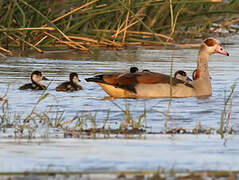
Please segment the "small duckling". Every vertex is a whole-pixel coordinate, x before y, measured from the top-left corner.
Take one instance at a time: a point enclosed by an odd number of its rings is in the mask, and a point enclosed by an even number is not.
[[[84,89],[78,84],[80,81],[78,77],[78,74],[74,72],[70,73],[69,77],[69,81],[64,82],[58,86],[56,87],[56,91],[72,91],[70,92],[74,91],[81,90]]]
[[[142,72],[149,72],[151,71],[147,69],[143,69],[145,70],[142,70]]]
[[[25,90],[29,89],[36,90],[44,90],[48,88],[43,84],[40,83],[40,81],[44,80],[48,80],[45,76],[44,77],[40,71],[33,71],[31,74],[31,79],[32,83],[29,83],[24,85],[18,88],[21,90]]]
[[[140,70],[136,67],[131,67],[130,69],[130,73],[135,73],[139,71]]]
[[[182,70],[179,70],[175,72],[174,77],[176,79],[182,80],[182,81],[186,82],[193,81],[188,77],[186,72]]]

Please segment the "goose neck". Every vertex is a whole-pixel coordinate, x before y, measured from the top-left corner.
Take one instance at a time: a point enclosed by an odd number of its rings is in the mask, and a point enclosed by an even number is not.
[[[197,68],[198,73],[200,74],[199,77],[209,77],[208,64],[209,55],[205,50],[205,48],[200,48],[198,55]]]

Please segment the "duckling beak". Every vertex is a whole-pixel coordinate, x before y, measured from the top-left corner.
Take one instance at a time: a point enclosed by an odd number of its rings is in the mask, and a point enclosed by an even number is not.
[[[44,76],[43,75],[42,80],[50,80]]]

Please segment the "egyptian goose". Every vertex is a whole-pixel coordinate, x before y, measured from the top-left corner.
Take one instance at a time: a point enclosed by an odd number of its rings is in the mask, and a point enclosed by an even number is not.
[[[56,91],[72,91],[70,92],[75,91],[82,90],[83,88],[78,84],[80,81],[78,77],[78,74],[74,72],[71,72],[69,76],[69,81],[64,82],[58,86],[56,87]]]
[[[91,78],[86,78],[86,82],[94,82],[101,86],[106,93],[115,98],[149,98],[172,97],[182,97],[205,96],[210,96],[212,93],[211,82],[208,70],[208,60],[210,55],[217,53],[229,56],[229,55],[223,48],[220,42],[213,38],[209,38],[204,40],[200,46],[198,55],[197,66],[197,79],[192,81],[189,83],[177,79],[164,74],[152,72],[125,73],[124,75],[118,76],[113,74],[111,75],[98,75]]]
[[[31,74],[31,79],[32,83],[29,83],[24,85],[19,88],[21,90],[25,90],[29,89],[36,90],[43,90],[47,89],[45,85],[40,83],[40,81],[44,80],[48,80],[45,76],[44,77],[40,71],[33,71]]]

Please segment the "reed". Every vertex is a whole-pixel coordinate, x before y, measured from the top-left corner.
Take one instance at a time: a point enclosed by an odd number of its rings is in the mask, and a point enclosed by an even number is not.
[[[137,179],[151,180],[172,179],[227,179],[234,180],[238,179],[239,171],[223,171],[205,170],[201,171],[181,170],[166,170],[161,168],[158,170],[142,170],[138,171],[130,170],[95,170],[73,171],[54,171],[50,170],[46,171],[42,171],[20,172],[0,172],[0,177],[3,177],[3,179],[14,179],[23,178],[28,179],[34,177],[38,179],[63,179],[68,180],[73,179],[77,179],[79,176],[85,179],[89,179],[89,175],[93,179],[104,179],[108,180],[109,179],[113,180],[122,179],[126,180]]]
[[[166,45],[170,40],[171,44],[176,42],[175,36],[179,42],[186,37],[194,38],[196,35],[202,37],[211,33],[214,35],[219,29],[224,29],[237,32],[238,28],[232,25],[238,22],[238,15],[239,5],[238,1],[232,0],[229,2],[221,2],[217,3],[206,0],[196,0],[192,1],[186,0],[170,0],[166,1],[150,0],[143,0],[139,1],[133,0],[100,0],[83,1],[69,0],[62,2],[54,1],[54,4],[48,0],[39,1],[23,0],[5,0],[0,2],[0,48],[0,52],[2,56],[11,55],[10,50],[16,46],[19,50],[33,49],[39,52],[45,51],[39,47],[61,48],[63,46],[66,48],[72,48],[88,52],[91,52],[90,47],[104,47],[108,46],[115,47],[125,47],[131,45],[156,45]]]
[[[237,83],[236,82],[232,85],[231,90],[228,96],[226,98],[226,94],[225,93],[224,103],[224,107],[221,114],[220,126],[218,132],[221,136],[222,140],[224,138],[224,134],[229,131],[229,125],[231,114],[232,108],[232,104],[233,96],[236,86]]]
[[[117,127],[111,128],[110,123],[110,110],[107,112],[106,117],[103,122],[99,123],[97,113],[82,113],[77,115],[71,119],[66,119],[64,115],[64,111],[60,110],[57,105],[55,106],[51,106],[46,110],[39,112],[37,107],[44,101],[48,100],[49,97],[53,97],[58,105],[58,101],[56,97],[46,91],[43,91],[42,95],[38,98],[31,110],[28,114],[24,115],[16,113],[11,112],[11,108],[9,108],[7,96],[8,88],[5,93],[0,99],[0,103],[2,110],[0,113],[0,131],[5,132],[9,129],[14,129],[14,133],[15,137],[23,137],[32,138],[41,135],[41,137],[48,137],[49,130],[53,131],[58,130],[67,137],[72,136],[78,137],[86,135],[87,137],[96,138],[96,134],[102,134],[106,137],[108,137],[112,134],[123,134],[127,136],[130,134],[136,135],[140,135],[145,132],[146,126],[143,126],[143,124],[146,120],[146,106],[143,113],[136,119],[131,117],[131,113],[127,102],[125,108],[120,109],[125,113],[125,120],[122,122],[127,123],[127,126],[122,127],[121,124]],[[115,104],[117,107],[122,108],[116,104]]]

